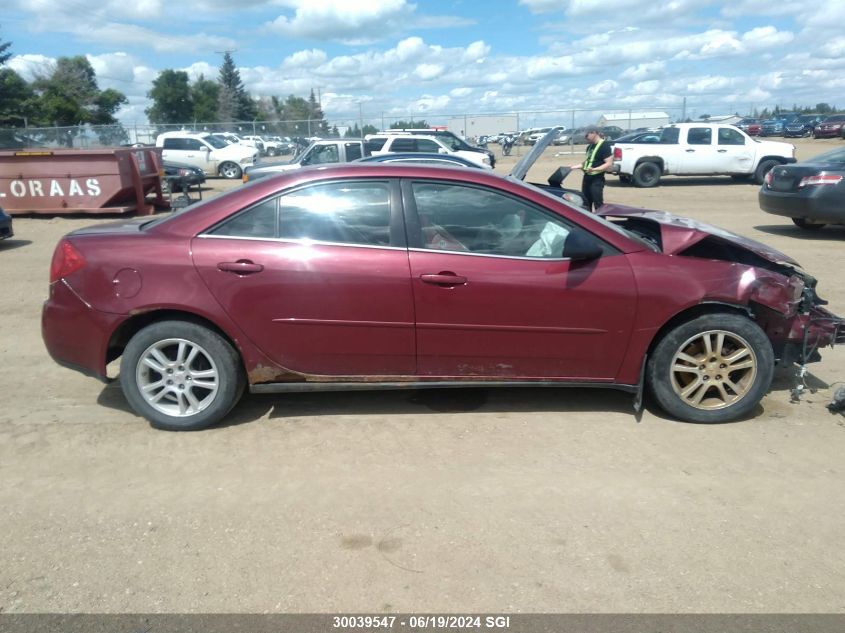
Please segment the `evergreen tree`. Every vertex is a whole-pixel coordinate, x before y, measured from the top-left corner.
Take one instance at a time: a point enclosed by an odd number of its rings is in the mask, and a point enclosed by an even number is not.
[[[220,87],[218,99],[218,119],[222,122],[245,121],[251,121],[255,119],[257,113],[257,109],[255,104],[246,92],[238,70],[230,54],[226,52],[224,56],[223,64],[220,69],[218,83]]]
[[[11,53],[7,52],[11,46],[11,42],[4,42],[0,39],[0,65],[2,65],[11,58]]]

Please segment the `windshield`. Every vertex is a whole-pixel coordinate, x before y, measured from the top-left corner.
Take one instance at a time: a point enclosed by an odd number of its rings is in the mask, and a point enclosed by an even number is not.
[[[208,136],[203,138],[204,141],[213,147],[217,149],[225,148],[229,145],[220,138],[212,136]]]

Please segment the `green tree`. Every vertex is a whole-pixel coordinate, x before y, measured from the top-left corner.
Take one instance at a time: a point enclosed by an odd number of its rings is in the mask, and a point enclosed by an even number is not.
[[[0,39],[0,65],[2,65],[11,58],[11,53],[7,52],[11,46],[11,42],[4,42]]]
[[[36,116],[35,103],[35,94],[30,85],[13,70],[9,68],[0,68],[0,127],[24,127]]]
[[[215,121],[217,116],[220,90],[219,84],[200,75],[199,77],[190,87],[193,110],[192,116],[193,120],[201,122],[208,122]]]
[[[220,69],[218,81],[219,86],[218,105],[218,117],[221,122],[242,121],[251,121],[255,119],[257,112],[256,105],[245,90],[239,73],[230,54],[226,52],[224,56],[223,64]]]
[[[187,73],[183,71],[165,69],[159,73],[158,77],[153,81],[152,88],[146,95],[153,101],[153,105],[145,110],[150,122],[167,124],[191,122],[194,112],[194,105]]]
[[[424,120],[415,121],[411,120],[407,121],[402,120],[394,122],[390,125],[390,129],[409,129],[430,128],[429,124]]]
[[[117,123],[114,115],[127,100],[124,94],[112,89],[101,91],[98,86],[94,69],[84,56],[59,58],[49,75],[36,79],[31,85],[37,96],[35,103],[39,116],[38,124],[68,127],[87,123],[104,125]],[[75,134],[73,129],[54,133],[55,140],[71,145]]]

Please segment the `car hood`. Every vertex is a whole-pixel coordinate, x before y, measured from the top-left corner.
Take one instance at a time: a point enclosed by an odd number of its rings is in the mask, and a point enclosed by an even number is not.
[[[776,264],[788,264],[792,266],[799,266],[798,262],[787,255],[758,241],[738,235],[721,228],[689,218],[672,215],[667,212],[637,208],[624,205],[607,204],[602,207],[597,213],[604,217],[639,217],[659,224],[662,243],[662,251],[666,254],[678,254],[706,238],[714,237],[745,249],[764,259]]]
[[[514,178],[520,180],[524,180],[527,173],[531,167],[542,154],[546,147],[551,144],[556,137],[557,132],[553,130],[547,133],[534,144],[532,148],[513,168],[509,175]]]

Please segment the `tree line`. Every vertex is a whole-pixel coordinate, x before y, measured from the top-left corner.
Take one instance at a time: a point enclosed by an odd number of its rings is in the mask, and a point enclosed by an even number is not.
[[[147,94],[153,105],[145,110],[150,123],[162,125],[191,125],[216,123],[223,130],[237,123],[252,122],[266,123],[263,127],[268,133],[295,136],[329,135],[330,131],[321,107],[312,89],[308,99],[290,95],[285,100],[277,96],[263,97],[255,100],[246,92],[239,72],[230,53],[225,51],[217,80],[213,81],[201,75],[194,81],[190,81],[187,72],[170,69],[161,71]]]
[[[13,69],[3,66],[11,57],[11,42],[0,42],[0,121],[0,128],[67,127],[83,124],[100,125],[117,125],[114,115],[128,100],[124,94],[114,89],[101,90],[98,86],[94,69],[84,56],[60,57],[54,63],[40,68],[32,81],[26,81]],[[120,128],[114,129],[103,128],[98,134],[103,145],[123,142],[126,133]],[[44,140],[51,140],[71,146],[76,130],[54,130],[43,135]]]

